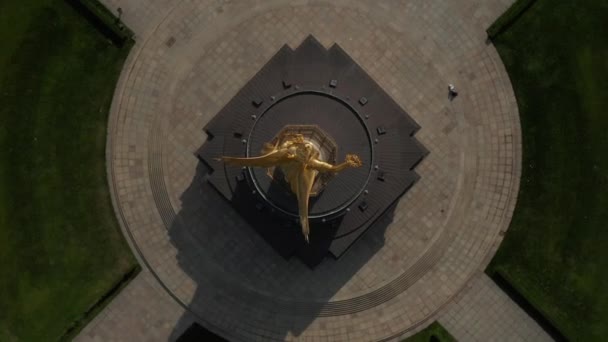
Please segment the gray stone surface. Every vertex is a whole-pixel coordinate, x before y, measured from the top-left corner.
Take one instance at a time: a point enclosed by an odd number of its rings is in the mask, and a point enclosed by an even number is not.
[[[111,341],[167,341],[176,330],[177,336],[194,321],[187,316],[186,312],[160,285],[148,271],[144,270],[99,314],[82,330],[75,340],[84,342]]]
[[[535,342],[552,341],[550,336],[518,306],[486,275],[482,274],[469,285],[440,316],[439,321],[452,335],[460,341],[531,341]]]
[[[507,74],[493,46],[486,43],[485,28],[509,5],[510,1],[323,1],[179,1],[104,0],[110,8],[123,7],[125,23],[135,30],[138,41],[125,66],[114,99],[109,125],[108,168],[113,200],[121,224],[146,272],[130,285],[79,338],[107,340],[172,340],[193,320],[233,340],[337,340],[362,341],[398,339],[419,330],[437,318],[488,264],[510,223],[519,184],[521,153],[521,136],[516,103]],[[260,67],[285,43],[295,47],[311,33],[327,47],[337,41],[423,128],[415,135],[431,153],[416,169],[422,179],[400,200],[394,217],[378,229],[370,231],[339,261],[328,260],[312,272],[297,260],[284,261],[203,181],[194,151],[206,140],[201,129]],[[446,84],[455,83],[460,96],[449,102]],[[124,320],[123,326],[108,317],[110,312]],[[161,324],[148,323],[144,316]]]

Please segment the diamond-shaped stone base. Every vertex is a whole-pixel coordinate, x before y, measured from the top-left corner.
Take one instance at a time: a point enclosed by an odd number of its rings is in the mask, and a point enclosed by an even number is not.
[[[254,76],[205,128],[209,138],[199,151],[199,157],[211,170],[209,181],[262,236],[284,257],[296,255],[312,268],[323,260],[328,251],[337,258],[383,215],[389,214],[393,205],[418,178],[413,169],[428,152],[412,137],[419,127],[336,43],[328,51],[310,35],[295,51],[285,46]],[[318,126],[333,139],[338,147],[337,162],[342,161],[348,152],[361,156],[363,167],[346,170],[329,182],[321,193],[310,201],[311,232],[309,245],[305,242],[300,232],[295,197],[266,176],[267,170],[227,167],[216,159],[221,156],[257,156],[264,143],[270,142],[286,125]]]

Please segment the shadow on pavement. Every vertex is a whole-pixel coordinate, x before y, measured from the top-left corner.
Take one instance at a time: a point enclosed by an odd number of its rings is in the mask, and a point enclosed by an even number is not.
[[[177,259],[180,267],[195,284],[196,289],[190,301],[185,304],[189,312],[182,317],[175,327],[170,340],[175,341],[195,322],[216,334],[231,340],[251,340],[257,338],[265,340],[284,340],[290,337],[297,337],[320,316],[339,315],[349,311],[356,312],[356,307],[349,307],[348,298],[341,298],[339,310],[332,309],[339,306],[331,300],[338,292],[384,245],[384,232],[393,219],[394,205],[338,261],[329,256],[312,271],[294,256],[288,260],[283,258],[249,226],[206,180],[207,168],[199,162],[195,175],[187,189],[180,195],[181,209],[173,220],[169,231],[171,242],[178,251]],[[182,284],[170,284],[175,296],[182,299],[190,296],[185,286],[182,292]],[[196,340],[196,333],[205,334],[195,326],[191,332]],[[325,329],[324,323],[320,322],[314,328]]]

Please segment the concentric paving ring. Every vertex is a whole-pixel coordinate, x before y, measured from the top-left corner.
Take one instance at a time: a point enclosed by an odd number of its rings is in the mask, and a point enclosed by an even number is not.
[[[521,152],[521,138],[516,104],[509,79],[493,46],[484,44],[486,23],[471,18],[469,9],[444,1],[397,2],[376,6],[363,1],[301,3],[290,5],[269,1],[260,2],[255,8],[245,1],[228,3],[219,10],[199,2],[181,2],[140,39],[125,68],[110,119],[108,160],[112,193],[120,220],[141,259],[168,294],[206,327],[234,340],[316,338],[379,340],[396,337],[428,321],[466,287],[467,281],[481,270],[493,254],[510,222],[519,183]],[[286,261],[275,255],[223,202],[214,200],[212,188],[204,184],[194,152],[204,141],[200,130],[284,43],[297,47],[311,32],[327,47],[337,41],[423,128],[415,135],[432,153],[417,168],[422,180],[396,206],[394,218],[381,230],[367,235],[338,262],[325,262],[312,273],[297,261]],[[442,90],[456,79],[461,93],[454,102],[448,102]]]

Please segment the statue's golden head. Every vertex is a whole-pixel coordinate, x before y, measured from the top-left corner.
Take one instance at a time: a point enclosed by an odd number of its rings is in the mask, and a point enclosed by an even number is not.
[[[304,142],[296,143],[294,144],[295,150],[295,158],[301,162],[305,163],[315,156],[315,152],[317,152],[312,143],[302,141]]]

